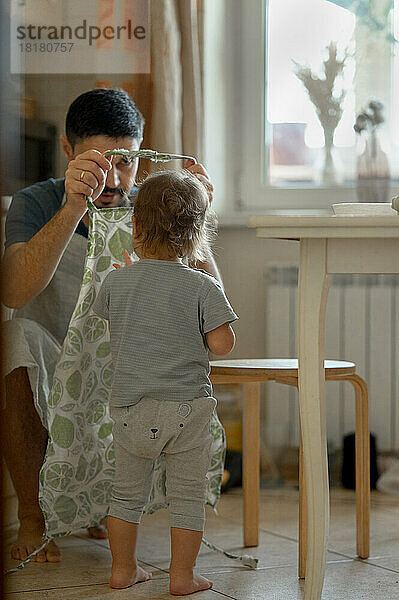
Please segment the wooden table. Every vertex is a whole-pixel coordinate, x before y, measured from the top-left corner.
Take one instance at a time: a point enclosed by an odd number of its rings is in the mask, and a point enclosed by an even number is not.
[[[360,217],[338,216],[289,216],[254,216],[249,218],[249,227],[256,227],[256,237],[296,240],[300,243],[300,255],[298,289],[298,340],[300,417],[302,430],[308,504],[308,539],[305,593],[305,600],[319,600],[322,594],[326,557],[326,548],[329,525],[329,492],[326,437],[326,415],[324,391],[325,385],[323,363],[324,358],[325,316],[330,273],[399,273],[399,216]]]

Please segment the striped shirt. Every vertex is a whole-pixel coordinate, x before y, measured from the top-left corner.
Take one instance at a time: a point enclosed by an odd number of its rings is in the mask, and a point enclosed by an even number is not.
[[[185,401],[213,395],[209,376],[210,368],[205,334],[225,323],[234,321],[238,318],[228,301],[221,286],[214,277],[201,270],[193,269],[180,262],[151,259],[144,259],[129,266],[108,273],[93,306],[93,311],[101,317],[110,321],[110,336],[114,367],[114,376],[111,400],[113,406],[132,406],[145,397],[167,400]]]

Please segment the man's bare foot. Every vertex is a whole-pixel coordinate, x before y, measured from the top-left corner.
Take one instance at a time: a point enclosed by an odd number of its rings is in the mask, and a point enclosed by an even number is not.
[[[20,526],[16,542],[11,549],[11,557],[16,560],[23,561],[37,548],[42,544],[42,537],[44,530],[44,520],[42,515],[40,516],[31,516],[20,519]],[[30,560],[41,563],[48,562],[56,563],[60,561],[60,550],[52,539],[46,547]]]
[[[110,588],[121,589],[127,588],[137,583],[147,581],[152,578],[152,573],[148,572],[143,569],[137,564],[132,573],[131,569],[118,569],[113,567],[111,577],[109,581]]]
[[[107,518],[105,517],[106,518],[102,519],[99,525],[94,527],[89,527],[88,530],[89,537],[96,539],[107,539],[108,537],[107,524]]]
[[[209,589],[212,587],[213,583],[200,575],[196,574],[191,570],[174,570],[170,572],[170,593],[173,595],[189,595],[193,593]]]

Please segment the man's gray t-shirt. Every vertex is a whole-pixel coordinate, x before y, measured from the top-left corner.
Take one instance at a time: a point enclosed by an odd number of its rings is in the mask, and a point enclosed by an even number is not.
[[[15,193],[7,215],[5,229],[5,246],[6,248],[15,243],[23,242],[27,242],[60,210],[65,190],[65,178],[51,179],[37,183]],[[80,220],[74,232],[88,238],[88,232],[87,227]]]
[[[88,231],[86,226],[80,221],[59,262],[53,276],[45,288],[22,308],[14,310],[13,319],[27,319],[35,322],[41,326],[56,339],[58,343],[62,344],[68,329],[69,323],[79,295],[83,275],[87,244]],[[6,234],[5,247],[7,248],[17,243],[27,243],[52,219],[62,206],[65,189],[65,179],[49,179],[19,191],[14,196],[7,215],[5,230]],[[53,250],[49,246],[48,253]],[[45,362],[50,359],[46,355]]]
[[[210,275],[203,271],[190,268],[182,263],[151,259],[144,259],[129,266],[110,272],[105,279],[93,306],[94,313],[110,321],[111,348],[115,367],[111,403],[114,407],[133,405],[146,397],[162,400],[185,401],[213,395],[209,376],[210,368],[205,334],[225,323],[238,319],[229,303],[219,283]]]

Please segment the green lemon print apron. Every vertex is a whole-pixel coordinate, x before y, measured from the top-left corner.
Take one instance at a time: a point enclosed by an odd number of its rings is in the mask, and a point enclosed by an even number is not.
[[[132,253],[132,208],[114,208],[98,210],[89,203],[89,222],[88,247],[81,288],[56,367],[47,407],[47,417],[49,437],[45,459],[40,475],[39,501],[45,517],[47,538],[65,535],[76,529],[98,525],[101,519],[107,514],[114,471],[114,455],[112,435],[112,422],[109,415],[108,404],[113,376],[113,368],[107,323],[93,312],[91,308],[105,276],[113,268],[112,263],[117,262],[123,264],[123,248]],[[225,448],[224,432],[215,411],[212,418],[213,441],[211,466],[208,473],[206,503],[215,508],[220,496]],[[150,499],[146,509],[147,514],[166,507],[165,467],[161,456],[155,465]]]

